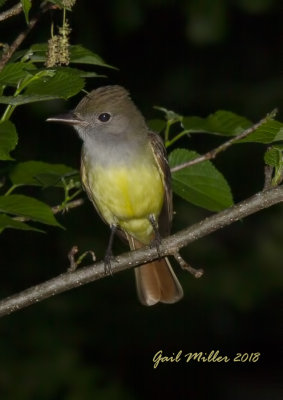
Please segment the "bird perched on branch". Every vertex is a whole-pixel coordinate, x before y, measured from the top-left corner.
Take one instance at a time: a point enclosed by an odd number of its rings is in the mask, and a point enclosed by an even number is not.
[[[82,99],[75,109],[67,114],[54,117],[47,120],[72,125],[78,133],[83,142],[81,162],[81,177],[83,185],[89,197],[101,218],[111,227],[111,234],[105,260],[107,270],[111,264],[113,236],[116,232],[127,240],[131,249],[136,249],[153,244],[158,246],[161,237],[169,235],[173,213],[172,206],[171,178],[165,150],[162,140],[157,134],[150,131],[145,122],[144,118],[130,98],[128,93],[122,86],[104,86],[92,91]],[[167,258],[162,258],[136,268],[135,272],[138,296],[142,304],[150,306],[159,302],[168,303],[175,303],[183,297],[183,290]]]

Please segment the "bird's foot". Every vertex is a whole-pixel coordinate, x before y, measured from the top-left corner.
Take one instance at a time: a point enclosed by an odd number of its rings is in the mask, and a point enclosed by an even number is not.
[[[160,247],[161,242],[161,238],[159,234],[157,235],[156,235],[154,239],[150,242],[149,246],[151,247],[149,248],[155,248],[157,251],[159,258],[161,258]]]
[[[117,261],[115,257],[112,253],[113,252],[108,252],[105,254],[104,261],[104,272],[106,276],[109,275],[113,276],[112,275],[112,263]]]
[[[150,247],[152,248],[156,248],[156,249],[160,259],[161,257],[160,252],[161,236],[158,229],[158,224],[153,214],[152,213],[149,217],[149,220],[153,228],[154,232],[155,235],[153,240],[150,243]]]

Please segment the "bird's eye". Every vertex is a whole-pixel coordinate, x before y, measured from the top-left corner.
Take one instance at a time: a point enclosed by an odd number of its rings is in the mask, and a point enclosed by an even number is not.
[[[103,113],[99,115],[98,118],[101,122],[106,122],[110,120],[111,115],[108,113]]]

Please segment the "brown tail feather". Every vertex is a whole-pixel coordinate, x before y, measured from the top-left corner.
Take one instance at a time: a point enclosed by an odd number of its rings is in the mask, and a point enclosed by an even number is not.
[[[142,304],[149,306],[153,305],[159,302],[168,303],[174,303],[180,300],[183,296],[183,291],[181,286],[167,258],[162,258],[164,259],[154,261],[136,268],[135,271],[136,281],[138,297]],[[135,249],[143,247],[144,245],[131,237],[129,240],[130,248]]]

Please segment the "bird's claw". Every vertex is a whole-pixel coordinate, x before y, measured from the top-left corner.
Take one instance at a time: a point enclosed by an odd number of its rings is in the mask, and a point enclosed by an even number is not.
[[[150,248],[155,248],[157,251],[159,258],[161,258],[160,247],[161,242],[161,238],[158,234],[150,243]]]
[[[111,267],[112,262],[116,262],[116,258],[114,257],[112,253],[110,254],[106,254],[104,258],[104,272],[106,276],[111,275],[112,277],[112,265]]]

